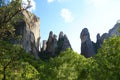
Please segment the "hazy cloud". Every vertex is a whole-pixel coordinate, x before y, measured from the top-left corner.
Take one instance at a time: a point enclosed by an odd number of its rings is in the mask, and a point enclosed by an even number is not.
[[[61,10],[61,15],[65,22],[68,23],[72,22],[74,19],[74,17],[73,17],[71,12],[69,11],[70,10],[65,8]]]

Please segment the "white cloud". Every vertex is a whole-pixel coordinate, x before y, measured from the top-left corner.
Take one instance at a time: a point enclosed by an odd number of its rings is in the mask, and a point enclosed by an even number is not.
[[[51,3],[55,1],[53,0],[47,0],[49,2],[47,3]]]
[[[28,1],[30,1],[30,6],[32,6],[27,10],[32,11],[36,9],[36,4],[34,0],[22,0],[22,5],[25,9],[28,5],[29,3]]]
[[[72,13],[67,9],[65,8],[61,10],[61,15],[66,23],[72,22],[74,20],[74,16],[73,18]]]

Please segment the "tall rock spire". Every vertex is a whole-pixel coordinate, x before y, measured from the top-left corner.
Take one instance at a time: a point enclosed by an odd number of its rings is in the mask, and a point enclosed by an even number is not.
[[[87,58],[88,58],[94,55],[95,54],[95,50],[94,50],[92,42],[90,38],[89,32],[87,28],[84,28],[81,33],[80,35],[81,41],[81,54],[85,56]]]

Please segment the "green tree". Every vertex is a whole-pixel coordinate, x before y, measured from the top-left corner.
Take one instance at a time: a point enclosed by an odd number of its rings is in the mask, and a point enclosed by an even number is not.
[[[103,45],[102,46],[100,50],[99,48],[98,54],[94,57],[95,61],[94,65],[96,66],[93,68],[93,76],[95,79],[110,80],[119,80],[120,78],[120,37],[118,36],[113,36],[115,37],[111,37],[110,39],[104,41]]]
[[[31,56],[33,55],[29,55],[18,45],[13,45],[6,42],[4,42],[0,40],[0,80],[12,80],[10,79],[16,80],[20,79],[21,80],[29,80],[33,79],[35,80],[39,80],[39,73],[36,69],[28,60],[30,59],[33,60],[35,62],[33,57]],[[30,58],[28,59],[26,58]]]
[[[91,79],[90,72],[90,65],[91,59],[89,59],[89,60],[84,57],[85,56],[79,55],[79,54],[75,52],[70,49],[68,49],[65,51],[60,53],[60,55],[54,58],[52,58],[47,62],[46,63],[43,67],[41,66],[39,67],[39,71],[40,71],[44,72],[40,75],[42,78],[42,79],[47,80],[89,80]]]
[[[17,22],[21,21],[23,18],[21,12],[27,9],[29,5],[25,8],[22,8],[21,4],[22,6],[22,2],[21,1],[23,0],[13,0],[10,2],[4,3],[7,1],[1,1],[0,5],[2,5],[0,8],[0,20],[1,18],[0,23],[0,39],[6,39],[7,37],[7,39],[11,38],[11,39],[15,37],[15,30],[14,25],[18,23]]]

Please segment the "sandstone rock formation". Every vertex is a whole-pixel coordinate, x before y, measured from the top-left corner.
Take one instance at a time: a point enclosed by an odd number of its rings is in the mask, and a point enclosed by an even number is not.
[[[71,48],[72,49],[69,41],[66,35],[62,32],[60,32],[58,40],[57,37],[55,34],[54,35],[52,31],[50,31],[48,40],[46,41],[48,42],[44,41],[43,42],[42,52],[39,54],[44,57],[45,57],[44,54],[48,55],[50,57],[54,57],[58,55],[61,51],[65,51],[67,48]]]
[[[97,46],[98,44],[97,49],[100,48],[100,45],[103,44],[103,43],[105,39],[109,39],[109,37],[112,37],[114,35],[120,35],[120,32],[119,34],[118,30],[120,27],[120,23],[117,22],[113,28],[109,30],[109,32],[108,33],[104,33],[102,36],[98,35],[97,36],[97,40],[96,44]]]
[[[49,37],[47,41],[47,45],[46,52],[50,54],[52,56],[56,55],[55,54],[55,49],[57,46],[56,47],[57,43],[57,36],[54,34],[53,34],[52,30],[49,34]]]
[[[102,42],[101,37],[99,33],[98,33],[96,37],[97,38],[96,45],[97,48],[100,48],[101,45],[103,41]]]
[[[45,40],[43,40],[42,49],[41,50],[42,52],[46,51],[47,45],[46,43],[48,42]]]
[[[59,38],[57,44],[57,51],[58,55],[61,51],[64,51],[68,48],[72,49],[71,45],[66,35],[61,31],[59,35]]]
[[[106,33],[104,33],[101,37],[100,34],[97,34],[97,38],[96,36],[97,39],[95,44],[92,40],[91,42],[90,35],[87,28],[84,28],[82,31],[80,36],[81,40],[81,54],[88,58],[89,57],[93,56],[96,52],[97,54],[98,49],[100,48],[103,43],[105,39],[109,39],[111,36],[116,35],[120,35],[120,31],[119,33],[120,29],[120,21],[117,21],[117,22],[113,28],[108,31],[110,32]]]
[[[120,35],[120,32],[119,34],[118,30],[120,26],[120,23],[116,23],[114,27],[113,28],[109,30],[109,34],[110,36],[115,35]]]
[[[64,41],[63,42],[62,51],[64,51],[68,48],[72,49],[71,45],[66,35],[64,35]]]
[[[83,55],[87,58],[88,58],[94,55],[95,53],[95,51],[93,47],[92,41],[91,41],[89,33],[87,28],[84,28],[81,33],[80,35],[81,41],[81,54]]]
[[[40,37],[40,19],[30,12],[29,12],[25,10],[22,12],[22,14],[24,18],[24,20],[21,20],[17,22],[18,24],[16,26],[16,34],[23,36],[22,37],[22,41],[21,39],[20,44],[22,44],[23,48],[27,51],[25,52],[32,52],[36,59],[40,58],[38,56],[39,51]]]

